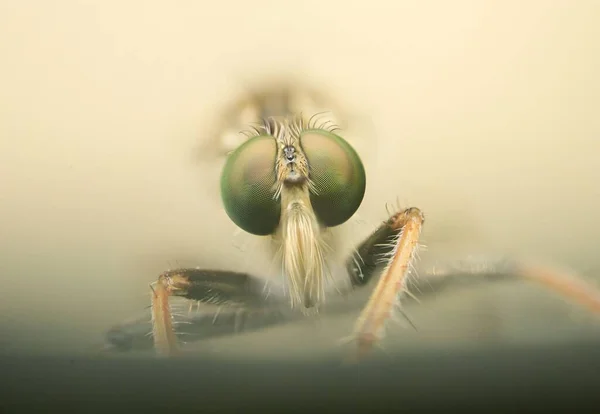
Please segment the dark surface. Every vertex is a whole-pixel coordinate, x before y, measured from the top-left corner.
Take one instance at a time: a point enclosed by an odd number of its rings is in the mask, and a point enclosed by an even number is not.
[[[223,361],[192,359],[132,359],[118,358],[98,359],[14,356],[0,356],[1,380],[0,412],[4,413],[42,411],[94,413],[148,412],[282,412],[448,412],[460,407],[460,412],[598,412],[600,380],[600,343],[583,343],[556,348],[508,348],[448,353],[431,352],[384,357],[358,366],[340,366],[338,362],[322,361],[290,363],[270,363],[258,361]]]

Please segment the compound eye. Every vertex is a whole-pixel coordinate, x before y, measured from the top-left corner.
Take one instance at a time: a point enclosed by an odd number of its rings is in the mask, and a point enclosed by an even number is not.
[[[277,154],[277,146],[276,141],[272,136],[260,135],[252,138],[245,142],[229,155],[222,172],[221,181],[221,197],[227,214],[234,223],[246,232],[257,235],[268,235],[274,233],[279,223],[280,215],[280,203],[273,198],[276,180],[275,165]]]
[[[362,202],[366,187],[366,174],[360,157],[347,141],[335,134],[322,129],[311,129],[305,131],[301,134],[300,143],[309,164],[309,176],[315,187],[315,191],[311,193],[311,202],[318,219],[327,227],[337,226],[347,221],[357,210]]]

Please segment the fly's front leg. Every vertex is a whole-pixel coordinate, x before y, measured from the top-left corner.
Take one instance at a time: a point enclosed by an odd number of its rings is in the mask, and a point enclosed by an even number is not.
[[[362,358],[381,338],[386,321],[391,315],[398,302],[399,295],[406,291],[407,281],[412,261],[417,247],[420,234],[424,221],[424,216],[418,208],[409,208],[395,214],[385,222],[368,238],[357,248],[357,253],[348,260],[347,267],[352,284],[357,287],[365,285],[373,275],[377,266],[378,256],[382,256],[385,260],[385,265],[378,282],[367,303],[356,322],[353,333],[357,346],[356,359]]]
[[[424,294],[454,287],[469,283],[517,280],[532,281],[581,306],[594,313],[600,313],[600,289],[580,276],[553,266],[544,265],[527,260],[508,258],[470,257],[463,260],[457,260],[421,272],[421,277],[408,280],[411,263],[418,241],[419,233],[423,224],[423,214],[415,207],[395,214],[358,246],[355,253],[347,260],[347,270],[353,287],[362,287],[371,280],[382,261],[385,267],[367,305],[363,310],[355,325],[354,334],[358,347],[356,357],[360,358],[366,354],[380,338],[386,321],[398,303],[398,295],[404,292],[408,293],[408,287],[415,287]]]
[[[261,284],[249,274],[224,271],[193,269],[178,269],[162,273],[156,282],[152,283],[152,330],[155,350],[160,354],[168,356],[175,355],[179,352],[178,342],[173,324],[173,319],[169,302],[170,296],[178,296],[210,305],[234,307],[260,307],[264,305],[264,298]]]

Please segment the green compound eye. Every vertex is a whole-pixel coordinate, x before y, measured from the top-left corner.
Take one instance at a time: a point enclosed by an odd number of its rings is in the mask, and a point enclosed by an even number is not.
[[[273,198],[276,180],[275,169],[275,163],[277,155],[277,145],[275,139],[270,136],[261,135],[252,138],[245,142],[229,155],[224,167],[221,178],[221,196],[226,211],[231,220],[243,230],[256,235],[268,235],[274,233],[279,223],[281,209],[279,201]]]
[[[337,226],[347,221],[358,209],[363,199],[366,187],[366,175],[361,159],[354,149],[342,138],[328,131],[319,129],[311,129],[302,132],[300,139],[300,144],[307,158],[309,166],[309,176],[315,186],[316,192],[311,194],[311,203],[318,219],[327,227]]]

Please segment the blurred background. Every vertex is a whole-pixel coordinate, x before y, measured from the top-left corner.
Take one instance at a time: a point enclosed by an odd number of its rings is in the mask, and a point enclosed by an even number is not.
[[[424,260],[487,253],[532,256],[571,268],[600,286],[598,157],[600,148],[600,50],[599,3],[593,0],[567,1],[306,1],[287,4],[280,1],[60,1],[0,1],[0,346],[3,352],[88,353],[101,346],[106,329],[142,311],[149,304],[148,285],[166,268],[193,266],[247,270],[268,277],[269,254],[246,243],[221,208],[218,187],[220,160],[211,156],[208,144],[223,131],[232,106],[252,89],[287,81],[324,95],[321,106],[336,113],[346,135],[363,154],[369,181],[355,241],[386,217],[385,203],[419,206],[427,215]],[[584,310],[526,282],[458,289],[411,305],[407,310],[419,331],[392,325],[383,346],[387,355],[410,346],[477,347],[492,343],[542,343],[600,337],[598,320]],[[198,349],[207,356],[284,357],[339,351],[338,340],[350,333],[361,301],[353,314],[306,321],[271,330],[203,342]]]

